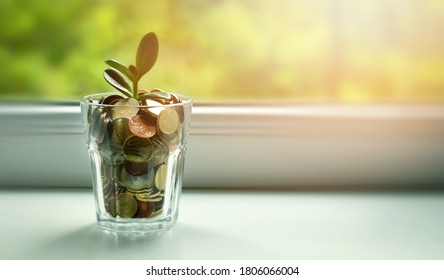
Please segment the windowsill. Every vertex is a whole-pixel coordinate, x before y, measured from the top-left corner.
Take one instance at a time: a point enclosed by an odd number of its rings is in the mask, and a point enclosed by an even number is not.
[[[444,165],[444,110],[443,105],[412,105],[406,106],[384,105],[347,106],[343,105],[315,105],[281,106],[257,105],[239,106],[223,104],[196,104],[193,110],[185,170],[184,188],[276,188],[312,190],[317,189],[329,190],[346,189],[381,189],[442,188],[444,181],[442,169]],[[3,160],[0,161],[0,187],[90,187],[90,168],[83,135],[79,108],[78,104],[23,104],[9,103],[0,105],[0,148]]]
[[[444,259],[444,228],[441,217],[444,212],[444,193],[344,193],[340,192],[320,193],[280,192],[240,192],[196,190],[185,190],[182,194],[179,221],[170,231],[152,235],[130,235],[111,233],[98,228],[95,221],[93,196],[91,191],[86,189],[73,189],[69,190],[54,189],[50,190],[0,190],[0,213],[13,213],[13,215],[4,214],[1,219],[2,227],[0,234],[0,259],[353,259]]]
[[[2,215],[0,239],[0,259],[444,259],[444,228],[440,222],[444,207],[444,192],[406,192],[407,189],[424,190],[432,188],[442,190],[444,179],[442,172],[444,164],[444,108],[439,106],[308,106],[286,107],[254,106],[194,106],[186,161],[184,191],[181,200],[179,221],[173,229],[167,232],[150,236],[122,235],[99,230],[96,225],[89,164],[85,147],[78,105],[39,106],[30,104],[26,109],[0,105],[0,143],[2,158],[0,162],[0,212],[13,215]],[[396,192],[359,192],[363,190],[403,190]],[[287,189],[287,191],[257,191],[257,189]],[[320,189],[332,192],[312,192]],[[244,191],[229,191],[235,188]],[[302,189],[308,192],[293,192]],[[336,192],[346,190],[355,192]]]

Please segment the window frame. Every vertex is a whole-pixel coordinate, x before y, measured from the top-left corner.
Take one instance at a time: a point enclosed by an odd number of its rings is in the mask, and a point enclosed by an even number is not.
[[[184,178],[184,188],[279,189],[314,190],[416,188],[443,188],[444,176],[441,171],[444,165],[444,105],[386,105],[293,104],[287,105],[263,104],[197,103],[193,107]],[[0,143],[2,158],[0,162],[0,188],[29,187],[91,187],[90,166],[84,140],[79,106],[77,102],[56,103],[36,103],[4,102],[0,105]]]

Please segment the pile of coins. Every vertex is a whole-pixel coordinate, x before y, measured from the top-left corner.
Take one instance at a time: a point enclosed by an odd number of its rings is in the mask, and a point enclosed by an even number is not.
[[[90,135],[94,139],[101,157],[103,196],[104,205],[107,213],[113,217],[130,218],[146,218],[153,217],[163,212],[165,192],[170,183],[168,177],[169,172],[168,157],[177,150],[182,141],[182,127],[184,116],[182,105],[164,106],[170,104],[177,104],[182,102],[178,96],[158,90],[154,90],[150,92],[142,92],[138,100],[134,98],[125,98],[119,95],[111,95],[100,100],[99,104],[112,106],[95,106],[90,115]]]

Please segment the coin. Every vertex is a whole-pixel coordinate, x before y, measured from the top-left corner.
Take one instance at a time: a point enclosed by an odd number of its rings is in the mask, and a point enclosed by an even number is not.
[[[150,93],[154,98],[158,98],[163,99],[169,101],[171,100],[171,94],[167,92],[163,91],[160,89],[154,89],[150,91]]]
[[[109,199],[111,200],[106,200],[104,204],[105,205],[105,209],[109,215],[113,216],[111,217],[115,217],[117,216],[116,201],[115,199]]]
[[[153,146],[150,140],[145,138],[141,138],[137,136],[133,136],[128,139],[125,143],[123,149],[125,158],[129,161],[135,163],[141,163],[146,162],[152,158],[153,154]]]
[[[177,113],[179,117],[179,120],[182,125],[183,122],[185,117],[185,113],[183,107],[184,106],[175,106],[173,107],[174,109]]]
[[[157,121],[157,125],[160,132],[166,135],[169,135],[177,131],[179,127],[179,117],[177,113],[174,109],[170,108],[164,108],[166,109],[162,110],[158,116]]]
[[[138,207],[137,202],[133,195],[132,195],[128,193],[124,193],[117,199],[116,204],[116,209],[117,215],[118,215],[123,218],[129,218],[133,217],[136,213]]]
[[[180,105],[172,107],[175,109],[178,114],[180,123],[183,123],[184,119],[184,111],[183,106],[178,106]],[[170,99],[172,104],[178,104],[182,102],[180,98],[175,94],[171,93],[171,99]]]
[[[171,96],[170,94],[159,89],[154,89],[149,92],[139,96],[142,100],[151,99],[149,100],[154,100],[163,104],[169,104],[170,102]]]
[[[123,99],[123,97],[119,95],[111,95],[105,98],[99,103],[104,104],[105,104],[109,105],[114,104],[118,101],[122,99]]]
[[[111,140],[112,143],[119,147],[123,147],[123,146],[127,139],[133,135],[128,125],[129,121],[127,118],[117,118],[119,119],[114,119],[111,123],[109,130],[110,130]]]
[[[142,190],[142,189],[151,187],[153,185],[154,175],[154,171],[151,169],[146,175],[140,176],[134,176],[127,172],[126,168],[122,168],[120,172],[120,180],[124,186],[126,186],[129,190],[133,191],[137,191]]]
[[[154,88],[150,90],[150,93],[161,92],[162,92],[164,91],[158,88]]]
[[[141,115],[135,115],[130,119],[129,124],[129,128],[133,134],[134,134],[142,138],[150,138],[156,134],[156,125],[152,123],[151,123],[147,120]]]
[[[173,134],[174,136],[175,137],[168,141],[167,141],[166,145],[167,145],[169,153],[172,153],[180,146],[181,142],[181,134],[176,132],[176,133]]]
[[[107,126],[109,122],[110,121],[105,112],[103,112],[97,108],[92,112],[92,117],[90,129],[91,136],[95,139],[98,144],[102,143],[107,133]]]
[[[155,203],[155,210],[158,210],[164,207],[164,201],[162,200],[163,201],[159,201]]]
[[[170,95],[171,97],[170,98],[171,102],[175,104],[180,103],[181,103],[181,101],[179,97],[172,93]]]
[[[151,107],[159,106],[163,106],[164,105],[163,103],[156,100],[153,100],[148,97],[150,96],[142,96],[141,99],[141,105]]]
[[[122,169],[124,169],[123,164],[118,164],[120,165],[116,166],[114,170],[116,183],[118,183],[120,185],[124,185],[124,183],[122,179]]]
[[[151,191],[149,191],[138,193],[135,194],[136,199],[143,201],[148,201],[157,202],[162,200],[163,198],[161,195],[161,191],[151,189]]]
[[[155,202],[155,209],[152,215],[153,216],[161,214],[163,211],[164,204],[164,200],[160,200],[162,201]]]
[[[143,201],[137,200],[138,208],[136,217],[141,218],[148,218],[151,216],[155,209],[154,203],[152,202]]]
[[[154,182],[157,189],[162,191],[165,190],[166,186],[167,174],[167,165],[165,164],[161,164],[156,170]]]
[[[124,162],[124,166],[125,168],[128,172],[129,173],[136,176],[140,176],[143,175],[147,173],[149,167],[148,162],[136,163],[131,162],[127,160]]]
[[[154,184],[154,180],[155,176],[154,169],[150,169],[150,171],[148,172],[146,176],[147,178],[147,184],[144,186],[147,188],[152,188]]]
[[[163,208],[159,208],[161,209],[156,210],[152,213],[151,217],[161,214],[163,212]]]
[[[151,140],[154,148],[153,152],[153,156],[150,162],[153,165],[151,166],[155,166],[164,162],[165,162],[168,156],[168,148],[160,139],[154,138]]]
[[[111,145],[109,140],[107,138],[102,144],[99,149],[100,154],[106,163],[110,164],[111,165],[117,165],[124,162],[125,158],[124,157],[123,149],[115,146]]]
[[[127,189],[127,191],[135,196],[140,195],[144,196],[148,196],[154,191],[152,190],[156,187],[150,186],[145,186],[145,187],[139,190],[137,190]],[[137,199],[139,198],[137,197],[136,197]]]
[[[114,187],[112,182],[103,182],[103,187],[102,185],[104,200],[109,200],[114,194]]]
[[[139,190],[127,189],[127,191],[134,195],[139,194],[145,194],[149,193],[148,194],[152,193],[154,186],[153,188],[154,183],[151,183],[151,186],[145,186]]]
[[[123,118],[130,119],[137,114],[138,110],[139,102],[137,99],[133,98],[129,98],[127,99],[122,99],[117,101],[112,108],[111,112],[112,118],[112,119],[116,119]]]
[[[153,202],[158,202],[162,200],[162,197],[158,196],[157,197],[141,198],[138,197],[138,199],[142,200],[140,201]]]

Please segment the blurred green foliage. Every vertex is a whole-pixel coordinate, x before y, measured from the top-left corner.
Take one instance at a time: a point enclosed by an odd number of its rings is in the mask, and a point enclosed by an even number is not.
[[[185,93],[197,100],[275,100],[319,102],[444,102],[444,2],[440,0],[415,1],[375,0],[356,1],[350,0],[275,0],[213,0],[209,1],[187,0],[153,0],[149,1],[89,0],[66,1],[48,0],[0,0],[0,97],[5,98],[76,99],[87,94],[114,90],[103,80],[104,60],[113,58],[128,65],[135,62],[135,53],[140,37],[153,30],[159,37],[160,48],[158,62],[140,84],[141,89],[161,88],[168,91]]]

